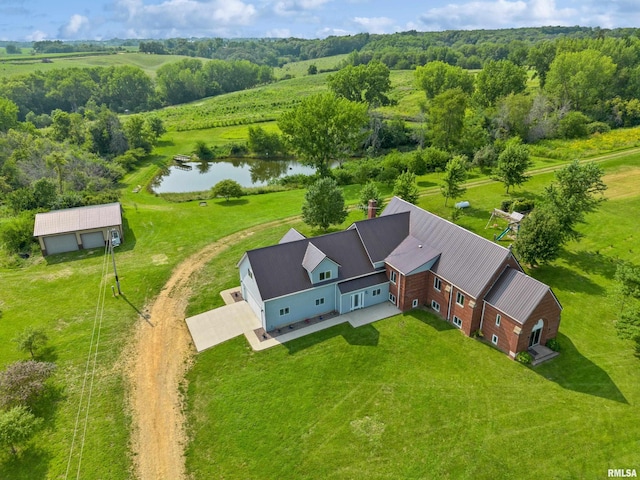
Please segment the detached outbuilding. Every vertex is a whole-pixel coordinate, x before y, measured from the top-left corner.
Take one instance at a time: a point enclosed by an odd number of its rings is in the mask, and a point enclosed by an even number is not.
[[[37,214],[35,218],[34,236],[38,239],[43,256],[54,254],[74,251],[82,249],[103,248],[111,235],[116,235],[119,239],[123,239],[121,203],[115,203],[58,210]]]

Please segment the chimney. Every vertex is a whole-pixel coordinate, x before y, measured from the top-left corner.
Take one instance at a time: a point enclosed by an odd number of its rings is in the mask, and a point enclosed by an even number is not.
[[[368,211],[367,218],[370,219],[375,218],[376,216],[377,203],[375,199],[370,199],[368,202]]]

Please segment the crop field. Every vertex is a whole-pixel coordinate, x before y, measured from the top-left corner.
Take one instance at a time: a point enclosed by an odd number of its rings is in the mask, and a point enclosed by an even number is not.
[[[62,57],[57,57],[53,55],[45,57],[52,60],[52,63],[43,63],[41,58],[37,59],[13,61],[11,57],[1,57],[0,68],[0,77],[7,77],[31,73],[37,71],[44,71],[67,68],[77,68],[104,67],[128,65],[136,66],[140,68],[153,78],[157,69],[167,63],[171,63],[190,57],[177,55],[155,55],[133,52],[119,52],[121,53],[91,55],[85,54],[77,54],[73,56],[66,54]]]

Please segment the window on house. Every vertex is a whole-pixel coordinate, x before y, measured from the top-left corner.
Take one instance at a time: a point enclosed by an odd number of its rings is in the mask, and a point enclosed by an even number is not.
[[[462,324],[462,319],[456,316],[455,315],[453,318],[453,323],[456,327],[461,328]]]
[[[390,276],[390,281],[395,284],[397,281],[397,275],[396,271],[392,270]]]
[[[320,272],[319,277],[320,281],[327,280],[331,278],[331,271],[327,271],[325,272]]]
[[[498,343],[498,336],[494,334],[492,336],[492,340],[491,340],[494,345],[497,345]]]
[[[280,312],[280,316],[288,315],[290,311],[289,307],[285,307],[285,308],[280,309],[279,314]]]
[[[372,290],[372,296],[377,296],[381,294],[381,289],[379,288]]]
[[[320,299],[316,299],[315,302],[316,306],[319,306],[324,304],[325,302],[325,298],[318,298]]]
[[[440,307],[439,303],[434,300],[432,300],[431,304],[431,308],[438,312],[440,311]]]
[[[395,305],[396,303],[396,299],[395,295],[394,295],[391,293],[389,293],[389,301]]]
[[[435,277],[434,280],[434,289],[441,292],[442,284],[441,280],[437,277]]]
[[[457,292],[456,297],[456,303],[461,306],[465,306],[464,305],[465,298],[463,294],[459,292]]]
[[[496,316],[496,326],[500,326],[501,320],[501,316],[502,315],[498,314]]]
[[[251,270],[252,269],[248,269],[248,276],[251,278],[253,278],[253,274]]]
[[[418,299],[414,299],[412,303],[412,307],[414,308],[418,307],[419,302]]]

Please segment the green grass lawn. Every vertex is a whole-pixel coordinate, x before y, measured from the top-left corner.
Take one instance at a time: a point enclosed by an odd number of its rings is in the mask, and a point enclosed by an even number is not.
[[[549,363],[533,368],[524,367],[487,345],[464,336],[431,314],[419,310],[357,329],[342,325],[264,352],[254,353],[242,337],[200,354],[189,376],[188,405],[191,441],[186,460],[194,478],[546,478],[605,478],[609,468],[637,468],[640,464],[640,369],[630,344],[615,337],[614,321],[618,305],[612,280],[617,259],[638,261],[634,231],[640,209],[640,193],[618,183],[621,178],[639,179],[640,169],[638,156],[603,162],[611,196],[582,228],[586,236],[582,242],[569,245],[555,264],[538,268],[529,273],[552,286],[564,307],[559,339],[563,354]],[[283,226],[231,247],[225,255],[216,259],[198,276],[189,313],[193,314],[222,304],[215,292],[239,283],[233,266],[244,250],[274,243],[287,230]],[[491,209],[505,196],[499,183],[468,189],[473,208],[460,222],[490,239],[494,232],[484,229]],[[534,177],[518,194],[534,197],[552,177],[552,173]],[[439,194],[421,197],[420,206],[446,214]]]

